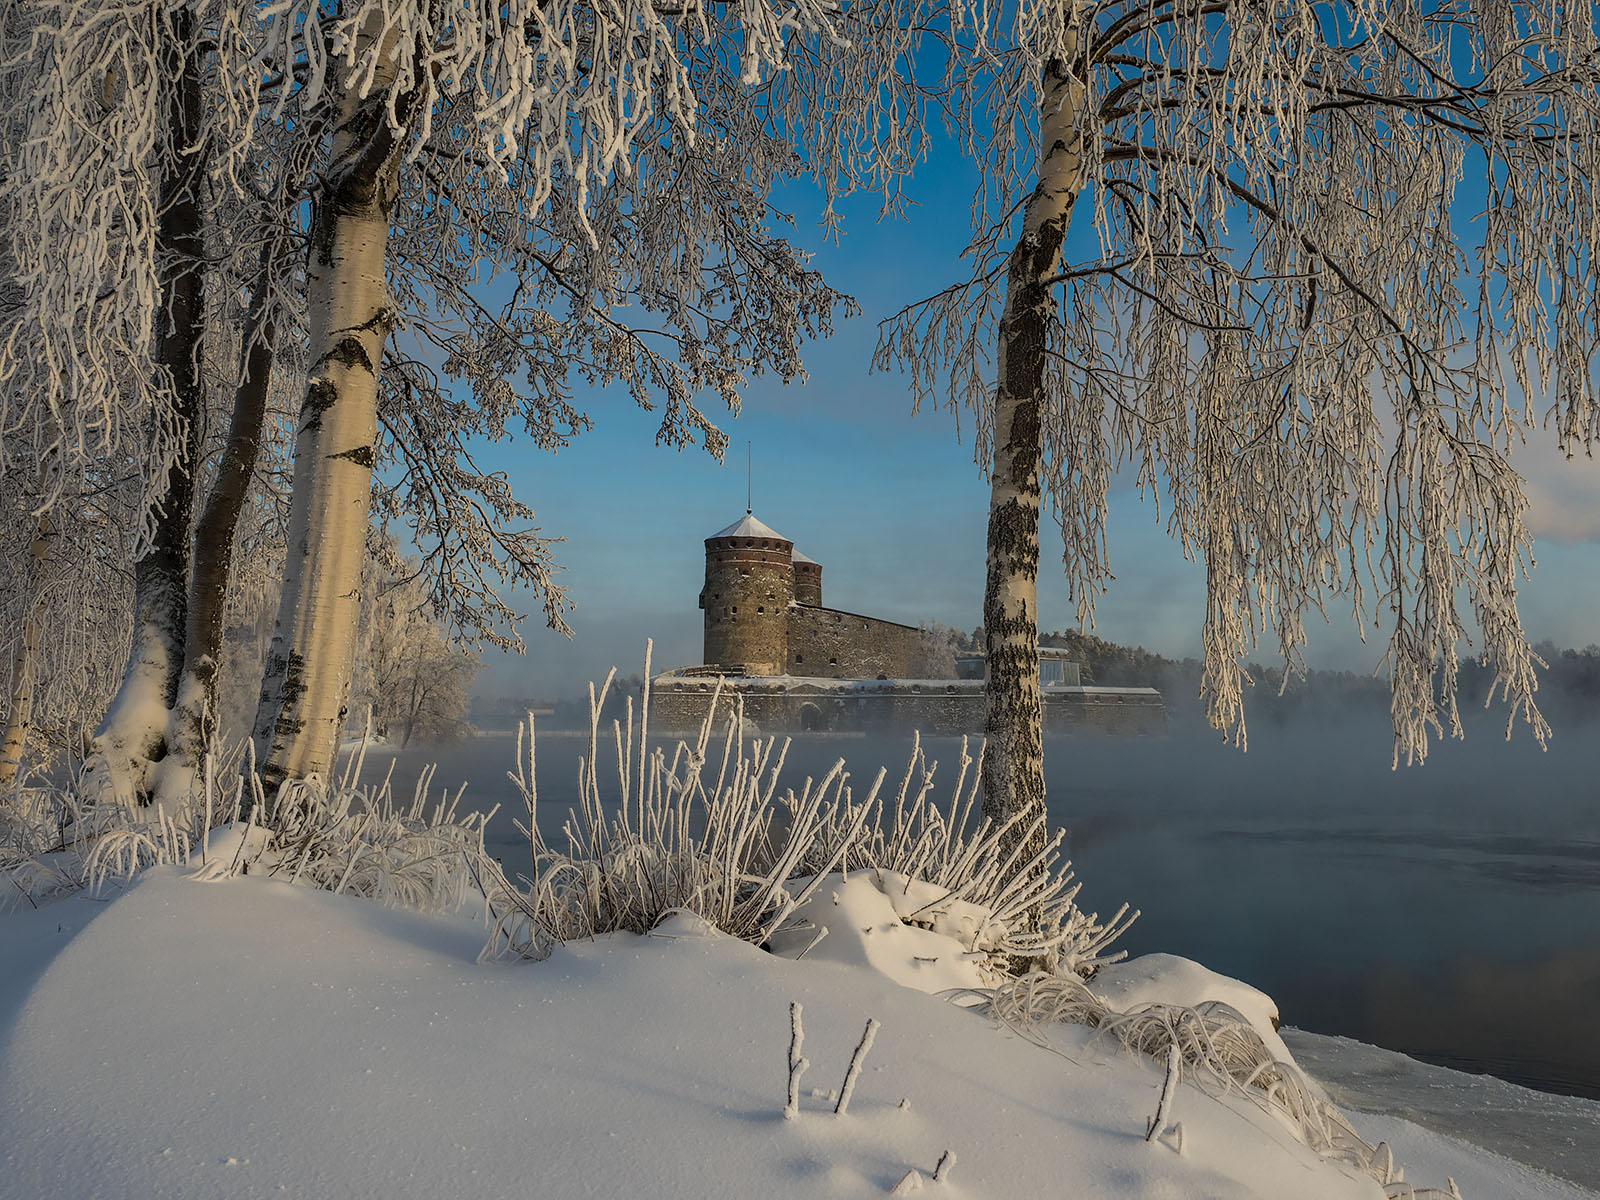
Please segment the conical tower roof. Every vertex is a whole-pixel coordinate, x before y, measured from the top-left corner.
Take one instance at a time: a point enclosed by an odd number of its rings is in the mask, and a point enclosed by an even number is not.
[[[713,534],[710,539],[733,537],[744,537],[774,539],[792,543],[792,540],[774,530],[748,512],[745,516],[731,525]]]

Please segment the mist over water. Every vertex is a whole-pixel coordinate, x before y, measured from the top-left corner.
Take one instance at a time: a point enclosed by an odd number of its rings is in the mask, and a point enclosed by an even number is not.
[[[1501,718],[1472,714],[1466,743],[1437,744],[1424,767],[1391,771],[1386,713],[1347,713],[1251,729],[1249,753],[1241,754],[1207,732],[1178,732],[1164,739],[1058,738],[1046,743],[1050,817],[1066,826],[1083,907],[1108,917],[1124,900],[1144,913],[1118,945],[1133,955],[1161,951],[1184,955],[1260,987],[1276,998],[1285,1024],[1353,1037],[1457,1069],[1484,1071],[1540,1089],[1600,1098],[1600,838],[1600,729],[1561,723],[1546,753],[1521,730],[1507,744]],[[527,862],[527,845],[510,824],[522,804],[503,773],[513,765],[515,737],[489,734],[460,747],[407,749],[395,762],[395,780],[406,793],[422,764],[438,762],[434,788],[468,782],[466,804],[503,807],[490,826],[491,846],[513,872]],[[799,736],[790,748],[782,779],[794,788],[843,757],[857,787],[865,788],[880,765],[897,781],[912,745],[909,731],[902,737]],[[587,740],[540,733],[538,756],[541,828],[555,836],[575,795],[576,766]],[[924,739],[930,757],[939,761],[937,796],[947,799],[958,765],[960,739]],[[367,775],[388,764],[375,756]],[[602,747],[602,780],[611,755]]]

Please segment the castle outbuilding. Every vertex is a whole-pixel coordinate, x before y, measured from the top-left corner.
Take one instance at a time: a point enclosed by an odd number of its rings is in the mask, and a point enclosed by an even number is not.
[[[922,638],[918,628],[823,606],[822,565],[794,549],[794,542],[747,512],[742,519],[705,539],[705,583],[698,601],[705,614],[704,665],[727,672],[753,676],[790,675],[829,679],[893,679],[911,676]]]

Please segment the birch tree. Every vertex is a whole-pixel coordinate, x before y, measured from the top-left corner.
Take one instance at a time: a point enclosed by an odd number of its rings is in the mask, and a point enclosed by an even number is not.
[[[249,0],[194,0],[152,8],[135,0],[48,0],[6,4],[5,145],[25,149],[0,196],[27,231],[18,241],[39,264],[7,326],[12,409],[6,430],[87,460],[125,454],[143,487],[135,650],[96,749],[118,798],[182,785],[215,727],[219,625],[242,494],[259,481],[263,392],[288,372],[277,359],[301,306],[285,293],[284,255],[300,243],[301,184],[312,180],[305,293],[312,374],[300,415],[282,618],[260,706],[269,777],[317,774],[306,746],[331,752],[349,683],[351,552],[365,526],[366,483],[387,452],[404,469],[379,489],[385,515],[405,514],[430,548],[435,600],[460,632],[504,638],[496,582],[532,581],[558,628],[564,602],[539,531],[506,529],[532,512],[470,460],[468,436],[499,436],[513,416],[545,447],[583,428],[561,381],[572,363],[591,382],[621,381],[642,406],[664,400],[657,440],[719,451],[725,440],[694,399],[707,390],[736,406],[738,386],[761,369],[796,377],[799,339],[824,332],[844,298],[827,288],[786,241],[767,232],[771,185],[801,163],[773,131],[792,126],[830,192],[883,184],[886,199],[918,148],[897,118],[891,137],[860,137],[900,104],[882,78],[908,37],[892,9],[811,3],[725,12],[521,4],[488,14],[444,1],[259,4]],[[474,402],[459,405],[417,360],[390,348],[389,328],[408,316],[425,330],[449,310],[468,316],[447,339],[446,371],[469,382]],[[517,273],[517,294],[496,314],[472,294],[473,264],[454,282],[434,263],[459,264],[465,246]],[[214,475],[198,437],[210,423],[206,393],[236,402]],[[385,440],[368,435],[387,353]],[[233,297],[242,297],[236,373],[230,316]],[[855,72],[834,73],[829,49],[848,49]],[[637,326],[613,315],[625,303],[646,309]],[[784,40],[810,35],[790,64]],[[211,486],[197,529],[191,506]],[[517,402],[518,375],[535,391]],[[838,119],[813,120],[824,102]]]
[[[333,141],[314,185],[307,286],[312,367],[298,430],[284,595],[256,726],[269,783],[325,775],[345,717],[364,542],[383,388],[443,400],[415,363],[390,386],[379,380],[397,321],[399,278],[384,275],[396,221],[448,210],[456,215],[445,240],[505,249],[518,279],[569,297],[566,320],[546,312],[510,336],[492,320],[446,364],[470,377],[477,398],[504,398],[513,371],[537,391],[547,378],[540,363],[567,358],[575,345],[593,382],[621,381],[640,402],[664,398],[660,441],[721,446],[721,435],[692,401],[701,388],[732,399],[746,374],[762,365],[793,375],[797,337],[825,324],[838,298],[822,291],[800,255],[777,240],[747,235],[767,222],[765,192],[794,157],[776,154],[769,111],[799,114],[809,83],[771,111],[772,89],[755,100],[723,102],[786,66],[786,38],[801,36],[844,48],[839,7],[814,1],[729,8],[517,2],[482,11],[431,0],[329,6],[301,1],[271,9],[269,40],[278,63],[304,62],[294,104],[328,109]],[[816,141],[830,189],[893,177],[910,159],[897,149],[865,154]],[[461,474],[433,472],[429,519],[497,539],[495,514],[460,498]],[[528,432],[557,444],[582,422],[566,420],[560,391],[552,390]],[[655,173],[654,160],[679,169],[704,157],[727,165],[727,174],[694,188]],[[883,88],[865,78],[838,94],[864,98],[838,127],[871,129]],[[611,307],[625,294],[654,303],[653,327],[631,328],[615,319]],[[674,242],[651,261],[623,238],[653,220]],[[689,249],[708,231],[730,250],[720,264]],[[905,34],[891,21],[872,53],[893,57]],[[433,440],[396,437],[396,453],[426,455]],[[501,552],[538,576],[544,564],[499,541]],[[491,429],[513,409],[481,404],[475,410]],[[478,472],[471,484],[492,508],[497,490]],[[547,617],[559,624],[559,596],[546,586]],[[412,420],[432,405],[399,405]]]
[[[57,497],[46,513],[39,512],[44,497],[26,485],[27,469],[0,476],[0,560],[12,568],[0,576],[0,700],[4,705],[4,743],[0,750],[0,791],[10,785],[25,762],[37,768],[83,754],[86,737],[119,683],[131,638],[133,574],[123,549],[137,520],[137,486],[110,476],[79,478],[68,489],[46,485]]]
[[[992,490],[984,622],[988,671],[984,808],[992,817],[1042,811],[1044,790],[1036,660],[1038,515],[1047,496],[1062,531],[1067,584],[1085,624],[1109,575],[1105,494],[1116,469],[1131,468],[1186,553],[1205,561],[1204,688],[1211,722],[1243,743],[1242,659],[1262,639],[1300,669],[1306,618],[1342,598],[1360,623],[1387,625],[1396,760],[1421,761],[1433,736],[1460,735],[1455,695],[1458,654],[1468,645],[1493,672],[1497,690],[1542,740],[1548,730],[1534,703],[1536,660],[1522,635],[1515,591],[1532,562],[1524,491],[1509,455],[1543,421],[1569,453],[1592,447],[1596,429],[1600,132],[1596,10],[1547,0],[1464,0],[1437,4],[1213,0],[1050,0],[1042,4],[961,7],[948,38],[948,121],[981,168],[967,278],[885,323],[876,361],[908,367],[916,400],[973,412]]]
[[[23,572],[28,595],[20,633],[16,639],[9,671],[10,684],[6,707],[5,733],[0,745],[0,793],[12,787],[24,758],[33,723],[35,696],[39,684],[42,599],[31,595],[39,591],[49,555],[51,532],[49,516],[39,516],[36,521]]]
[[[229,291],[215,279],[229,269],[213,235],[226,201],[250,194],[249,153],[256,124],[249,74],[253,6],[243,0],[196,0],[155,6],[118,0],[41,0],[4,6],[5,72],[0,118],[9,157],[0,197],[14,236],[22,301],[6,309],[0,387],[13,404],[5,425],[8,472],[17,473],[29,461],[52,465],[52,491],[32,477],[42,513],[66,496],[60,482],[119,462],[139,485],[141,519],[128,552],[135,562],[134,640],[121,686],[98,731],[90,763],[95,786],[124,801],[148,792],[152,771],[182,739],[172,727],[187,642],[196,492],[207,420],[208,372],[208,294]]]

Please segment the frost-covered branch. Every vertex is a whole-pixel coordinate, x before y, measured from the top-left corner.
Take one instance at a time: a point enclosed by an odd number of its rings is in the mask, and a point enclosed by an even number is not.
[[[1207,565],[1206,688],[1212,721],[1243,739],[1241,662],[1264,640],[1299,669],[1309,618],[1346,603],[1360,625],[1387,623],[1397,758],[1423,758],[1431,735],[1456,731],[1453,663],[1469,648],[1495,669],[1498,689],[1540,738],[1548,730],[1533,703],[1536,662],[1521,631],[1515,590],[1532,563],[1524,490],[1510,463],[1511,449],[1543,422],[1569,453],[1591,447],[1600,428],[1600,275],[1596,275],[1600,164],[1600,20],[1592,9],[1539,0],[1475,0],[1443,8],[1354,0],[1329,5],[1066,0],[1041,6],[958,6],[951,22],[944,117],[980,167],[967,279],[884,323],[876,361],[908,369],[914,400],[972,414],[980,464],[991,446],[1000,326],[1011,286],[1000,282],[1041,169],[1040,110],[1054,59],[1084,88],[1071,126],[1083,153],[1082,190],[1097,247],[1053,263],[1050,344],[1041,379],[1040,486],[1062,531],[1067,585],[1086,624],[1111,569],[1105,535],[1106,488],[1118,469],[1132,472],[1180,545]]]

